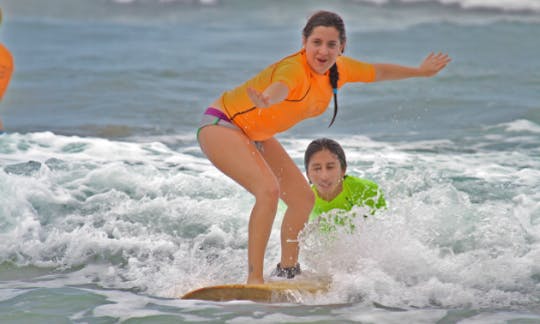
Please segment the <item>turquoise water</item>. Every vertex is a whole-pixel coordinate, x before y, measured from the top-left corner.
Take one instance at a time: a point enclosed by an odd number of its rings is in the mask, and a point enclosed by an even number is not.
[[[445,6],[436,1],[294,1],[206,1],[173,1],[53,0],[1,0],[4,17],[0,38],[15,55],[16,71],[0,109],[7,133],[0,136],[0,323],[169,323],[207,321],[228,323],[261,322],[458,323],[539,323],[540,315],[540,61],[536,56],[540,34],[540,5],[538,1],[453,1]],[[311,11],[321,8],[336,10],[346,19],[349,42],[346,53],[367,61],[416,64],[431,50],[449,51],[454,61],[437,78],[344,87],[340,95],[340,111],[333,128],[325,128],[331,118],[331,109],[321,117],[306,121],[278,137],[301,168],[304,149],[313,138],[324,135],[343,143],[349,162],[349,173],[376,181],[385,192],[390,208],[375,217],[356,221],[356,233],[339,232],[339,240],[322,237],[308,226],[301,241],[301,261],[305,271],[332,275],[334,285],[326,295],[302,296],[299,304],[268,305],[244,302],[214,303],[180,300],[175,298],[198,286],[245,281],[248,212],[254,200],[237,185],[220,173],[202,156],[194,136],[202,109],[224,90],[243,81],[263,67],[300,48],[300,30]],[[280,207],[268,247],[265,269],[268,274],[279,260]]]

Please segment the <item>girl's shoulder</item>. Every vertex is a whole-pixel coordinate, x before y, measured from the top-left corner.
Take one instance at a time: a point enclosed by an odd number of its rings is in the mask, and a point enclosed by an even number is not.
[[[375,82],[375,68],[373,64],[363,61],[358,60],[347,56],[339,56],[336,61],[340,77],[339,84],[341,85],[348,82]]]
[[[282,67],[284,66],[295,67],[299,69],[304,69],[307,63],[303,54],[303,51],[299,51],[295,53],[294,53],[283,58],[273,64],[274,67]]]

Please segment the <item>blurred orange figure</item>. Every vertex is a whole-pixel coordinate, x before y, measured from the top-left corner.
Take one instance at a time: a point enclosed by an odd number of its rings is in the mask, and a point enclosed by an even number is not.
[[[2,99],[5,92],[8,86],[13,70],[13,58],[9,50],[5,46],[0,43],[0,100]]]
[[[5,92],[8,86],[13,70],[13,58],[11,54],[7,48],[0,43],[0,100],[2,99]],[[3,133],[3,124],[0,118],[0,134]]]

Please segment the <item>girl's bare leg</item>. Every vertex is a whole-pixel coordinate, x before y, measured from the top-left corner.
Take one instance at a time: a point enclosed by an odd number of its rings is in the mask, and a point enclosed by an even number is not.
[[[297,240],[299,233],[303,228],[308,219],[314,204],[315,198],[313,193],[307,181],[300,170],[281,145],[274,137],[262,143],[263,145],[262,154],[268,164],[277,178],[280,188],[280,198],[288,205],[286,210],[281,228],[281,267],[291,267],[296,265],[299,253]]]
[[[209,125],[200,130],[198,138],[202,149],[212,163],[220,170],[238,183],[255,196],[255,204],[250,215],[248,239],[248,284],[264,283],[263,276],[264,256],[276,212],[279,195],[279,184],[274,174],[253,143],[240,131],[221,126]]]

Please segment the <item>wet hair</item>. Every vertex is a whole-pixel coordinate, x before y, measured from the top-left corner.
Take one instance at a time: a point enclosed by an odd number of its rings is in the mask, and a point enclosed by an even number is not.
[[[340,16],[332,12],[326,11],[318,11],[309,18],[303,30],[303,36],[306,40],[310,36],[314,28],[320,26],[336,28],[339,34],[339,39],[342,44],[346,44],[346,35],[344,23]],[[330,127],[334,122],[337,115],[338,107],[337,98],[339,74],[337,65],[335,62],[329,71],[329,78],[330,84],[333,90],[334,106],[334,111],[332,119],[328,127]]]
[[[325,138],[318,138],[320,139],[313,140],[308,146],[305,152],[304,157],[305,170],[308,171],[308,167],[312,156],[316,153],[325,149],[332,153],[336,155],[340,163],[342,170],[346,170],[347,164],[344,150],[339,143],[331,139]]]

